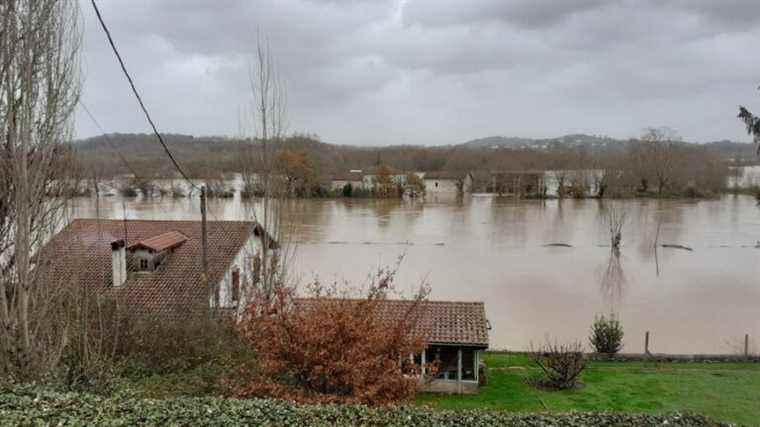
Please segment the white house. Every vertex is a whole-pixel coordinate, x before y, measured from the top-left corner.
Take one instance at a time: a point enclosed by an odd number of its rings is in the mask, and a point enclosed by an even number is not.
[[[471,173],[469,172],[463,174],[459,173],[445,171],[441,172],[426,172],[423,178],[426,194],[441,194],[446,193],[450,194],[465,193],[470,193],[472,190],[473,178]]]
[[[357,171],[351,171],[347,173],[341,173],[335,174],[331,176],[331,189],[335,191],[341,191],[346,185],[351,184],[353,189],[359,189],[364,188],[363,173],[359,170]]]

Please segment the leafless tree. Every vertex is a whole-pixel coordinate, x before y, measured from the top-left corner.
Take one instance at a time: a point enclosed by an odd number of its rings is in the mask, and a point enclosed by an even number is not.
[[[652,177],[656,181],[658,194],[662,195],[665,189],[671,184],[676,154],[674,148],[674,144],[679,138],[673,130],[665,127],[658,128],[647,128],[641,138],[643,145],[645,155],[644,159]]]
[[[266,39],[259,33],[255,50],[249,72],[249,80],[252,99],[250,120],[253,136],[248,139],[251,150],[247,162],[248,177],[244,175],[244,187],[250,185],[252,179],[261,192],[260,209],[254,209],[252,215],[279,247],[275,252],[268,242],[269,237],[264,237],[261,254],[261,261],[254,269],[259,282],[254,284],[269,294],[275,291],[274,287],[285,280],[285,266],[293,248],[285,242],[287,225],[284,220],[287,206],[285,182],[278,170],[278,157],[281,150],[287,127],[287,101],[285,84],[277,68],[271,47]],[[243,298],[249,292],[243,289]]]
[[[51,325],[49,309],[56,304],[50,299],[52,290],[36,281],[37,273],[35,253],[59,225],[65,197],[47,197],[67,194],[67,165],[70,159],[65,143],[71,139],[73,111],[79,97],[79,52],[80,40],[78,3],[72,0],[4,0],[0,6],[0,126],[3,137],[0,155],[0,259],[0,371],[23,378],[46,372],[46,368],[55,362],[65,342],[65,325]]]
[[[627,212],[626,212],[623,204],[618,202],[613,202],[604,204],[600,213],[603,224],[605,225],[609,232],[610,238],[610,246],[614,249],[619,249],[622,239],[622,231],[624,226],[627,221]]]

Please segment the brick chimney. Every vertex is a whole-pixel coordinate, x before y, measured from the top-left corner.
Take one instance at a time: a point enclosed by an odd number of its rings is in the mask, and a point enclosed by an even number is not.
[[[112,286],[117,287],[121,286],[126,282],[127,276],[126,246],[124,240],[122,239],[111,242],[112,254],[112,273],[113,281]]]

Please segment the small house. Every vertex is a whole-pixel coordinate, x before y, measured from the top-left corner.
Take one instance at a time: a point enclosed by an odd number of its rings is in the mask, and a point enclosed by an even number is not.
[[[379,167],[374,167],[370,168],[364,172],[363,177],[364,187],[368,189],[373,188],[379,184],[379,175],[382,173],[386,173],[391,184],[402,186],[406,185],[408,177],[407,173],[395,169],[387,166],[381,166]]]
[[[378,321],[392,325],[397,325],[402,322],[411,310],[420,310],[416,316],[415,330],[409,332],[424,338],[425,348],[421,354],[410,355],[410,359],[420,367],[422,373],[426,374],[426,368],[435,364],[437,371],[436,377],[429,381],[420,380],[420,391],[459,394],[472,394],[478,391],[480,380],[479,369],[483,353],[489,346],[488,331],[490,327],[485,312],[484,304],[479,302],[427,301],[418,302],[411,300],[380,300],[375,302],[375,308]],[[296,301],[302,306],[319,301],[318,299],[303,298]],[[412,306],[419,303],[418,308]]]
[[[363,172],[360,170],[356,171],[352,171],[345,173],[338,173],[331,176],[331,189],[334,191],[342,191],[345,186],[350,184],[353,189],[360,189],[364,188],[364,183]]]
[[[219,308],[231,310],[245,304],[242,285],[256,281],[264,243],[275,253],[278,245],[257,222],[237,221],[207,221],[207,260],[208,282],[203,280],[202,253],[201,221],[75,219],[49,241],[42,249],[38,265],[45,283],[61,286],[75,285],[96,293],[116,297],[133,313],[184,318],[194,310],[204,310],[219,304]],[[207,283],[215,284],[212,293]]]
[[[445,171],[425,172],[423,179],[426,194],[441,194],[446,193],[450,194],[471,193],[473,184],[473,178],[471,173],[461,173]]]

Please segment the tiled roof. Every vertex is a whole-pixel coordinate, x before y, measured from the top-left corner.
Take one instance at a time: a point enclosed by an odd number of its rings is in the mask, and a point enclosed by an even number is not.
[[[422,301],[419,310],[420,310],[415,332],[424,337],[428,344],[453,344],[488,348],[488,323],[483,302]],[[378,317],[389,324],[396,324],[405,318],[407,314],[416,302],[411,300],[378,300],[376,307]],[[309,298],[302,298],[297,300],[297,304],[307,305],[317,303],[324,300]],[[339,301],[349,303],[354,303],[360,300],[344,299]]]
[[[176,247],[187,241],[187,237],[183,234],[177,231],[169,231],[156,236],[150,237],[146,239],[138,241],[130,245],[128,249],[145,248],[155,252],[159,252]]]
[[[203,309],[208,303],[208,292],[202,279],[201,250],[201,223],[197,221],[169,221],[76,219],[55,236],[41,251],[38,264],[44,283],[61,286],[75,284],[107,295],[118,296],[120,303],[132,312],[164,314],[182,316],[195,309]],[[130,273],[125,283],[117,288],[112,287],[112,256],[111,243],[124,238],[128,247],[133,242],[147,241],[170,232],[183,234],[187,240],[170,253],[156,270],[148,273]],[[257,226],[256,222],[220,221],[208,221],[207,226],[209,283],[218,283]]]

